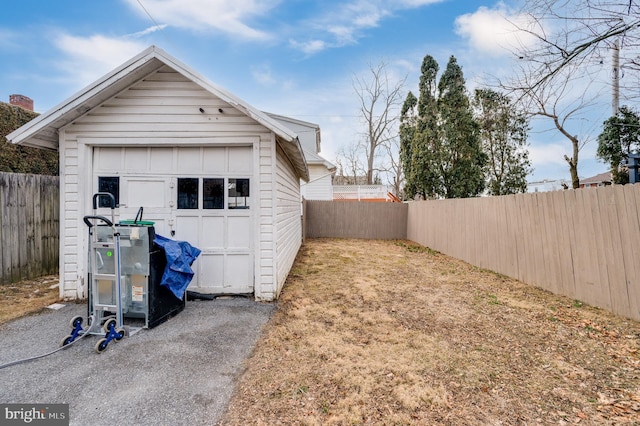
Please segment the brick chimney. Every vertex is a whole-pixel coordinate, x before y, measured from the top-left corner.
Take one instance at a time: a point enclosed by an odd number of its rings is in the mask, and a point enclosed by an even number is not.
[[[18,94],[13,94],[9,96],[10,100],[10,104],[13,105],[19,106],[25,109],[32,111],[34,110],[34,104],[33,100],[26,96]]]

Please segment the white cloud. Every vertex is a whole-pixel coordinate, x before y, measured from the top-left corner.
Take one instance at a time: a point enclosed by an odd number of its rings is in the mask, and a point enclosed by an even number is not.
[[[529,45],[535,41],[534,37],[518,29],[531,27],[532,21],[527,15],[511,12],[503,3],[499,3],[494,8],[480,7],[476,12],[459,16],[455,22],[457,34],[467,39],[472,47],[481,52],[496,56],[504,55],[515,49]]]
[[[341,47],[356,44],[366,30],[378,27],[383,20],[394,15],[397,11],[416,8],[431,4],[440,2],[445,0],[354,0],[343,3],[336,7],[333,3],[326,3],[329,8],[324,13],[320,13],[315,17],[303,22],[304,36],[294,39],[290,39],[290,46],[309,55],[331,48]],[[304,37],[308,37],[305,42]]]
[[[256,66],[252,67],[252,71],[251,72],[253,79],[263,86],[272,86],[277,83],[276,79],[273,74],[271,67],[267,65],[262,65],[260,66]]]
[[[391,3],[396,3],[400,7],[413,8],[431,4],[439,3],[447,0],[399,0]]]
[[[142,37],[155,32],[164,30],[168,25],[164,24],[160,25],[155,25],[144,30],[132,34],[128,37],[134,38],[137,38]]]
[[[568,165],[564,159],[564,155],[571,152],[563,144],[539,144],[533,145],[533,144],[528,148],[529,152],[529,157],[534,167],[552,164],[557,165]]]
[[[245,23],[254,17],[259,17],[264,15],[278,4],[281,0],[146,0],[142,1],[143,8],[138,0],[126,0],[132,9],[147,19],[149,14],[156,22],[182,28],[201,31],[214,30],[246,39],[263,40],[271,38],[268,33],[255,28]]]
[[[299,50],[308,55],[312,55],[323,50],[328,47],[327,43],[321,40],[312,40],[301,42],[291,39],[289,42],[290,46],[297,50]]]
[[[112,38],[101,35],[95,35],[87,37],[80,37],[67,34],[60,34],[54,40],[55,46],[62,52],[62,57],[56,65],[66,74],[66,79],[85,85],[90,83],[123,63],[142,51],[147,46],[144,42],[122,38]]]

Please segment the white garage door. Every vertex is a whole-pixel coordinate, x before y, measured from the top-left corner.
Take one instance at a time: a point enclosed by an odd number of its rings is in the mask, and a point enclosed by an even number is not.
[[[195,274],[189,290],[210,293],[228,293],[233,294],[253,292],[254,263],[253,258],[253,200],[257,199],[253,191],[252,146],[240,147],[130,148],[94,147],[94,192],[112,192],[118,199],[120,220],[135,218],[139,208],[143,207],[143,220],[155,222],[156,233],[171,238],[188,242],[203,251],[193,266]],[[109,210],[100,209],[100,214],[106,214]]]

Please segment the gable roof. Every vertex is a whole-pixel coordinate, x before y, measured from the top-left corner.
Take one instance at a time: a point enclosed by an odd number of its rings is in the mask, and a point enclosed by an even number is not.
[[[321,137],[320,126],[317,124],[276,114],[264,112],[270,117],[286,126],[290,125],[292,129],[301,128],[305,129],[298,131],[305,157],[309,165],[322,165],[331,171],[335,170],[336,166],[329,161],[322,157],[319,153],[321,145]],[[313,133],[313,136],[302,135],[299,133]],[[312,144],[308,143],[312,140]]]
[[[292,163],[299,177],[305,180],[309,179],[307,164],[298,136],[288,128],[222,88],[215,85],[158,47],[151,46],[139,54],[54,107],[6,136],[7,140],[12,143],[54,150],[58,150],[58,130],[72,122],[145,77],[165,65],[173,69],[212,94],[218,97],[271,131],[276,135],[276,139]]]
[[[606,183],[610,183],[612,181],[610,172],[604,172],[588,178],[582,179],[580,180],[580,184]]]
[[[291,128],[301,127],[306,129],[305,131],[309,133],[312,132],[314,133],[313,137],[309,138],[305,138],[308,140],[313,139],[314,147],[316,153],[321,151],[321,137],[320,128],[318,124],[312,123],[289,117],[267,112],[264,113],[270,117],[286,126],[292,125]],[[307,147],[308,149],[311,147]]]

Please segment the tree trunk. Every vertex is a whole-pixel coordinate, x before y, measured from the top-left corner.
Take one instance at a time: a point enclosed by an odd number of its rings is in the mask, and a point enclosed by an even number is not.
[[[567,162],[569,166],[569,169],[572,182],[572,188],[577,190],[580,186],[580,182],[578,174],[577,162],[577,158],[576,157],[572,158],[567,157],[565,154],[564,158]]]

